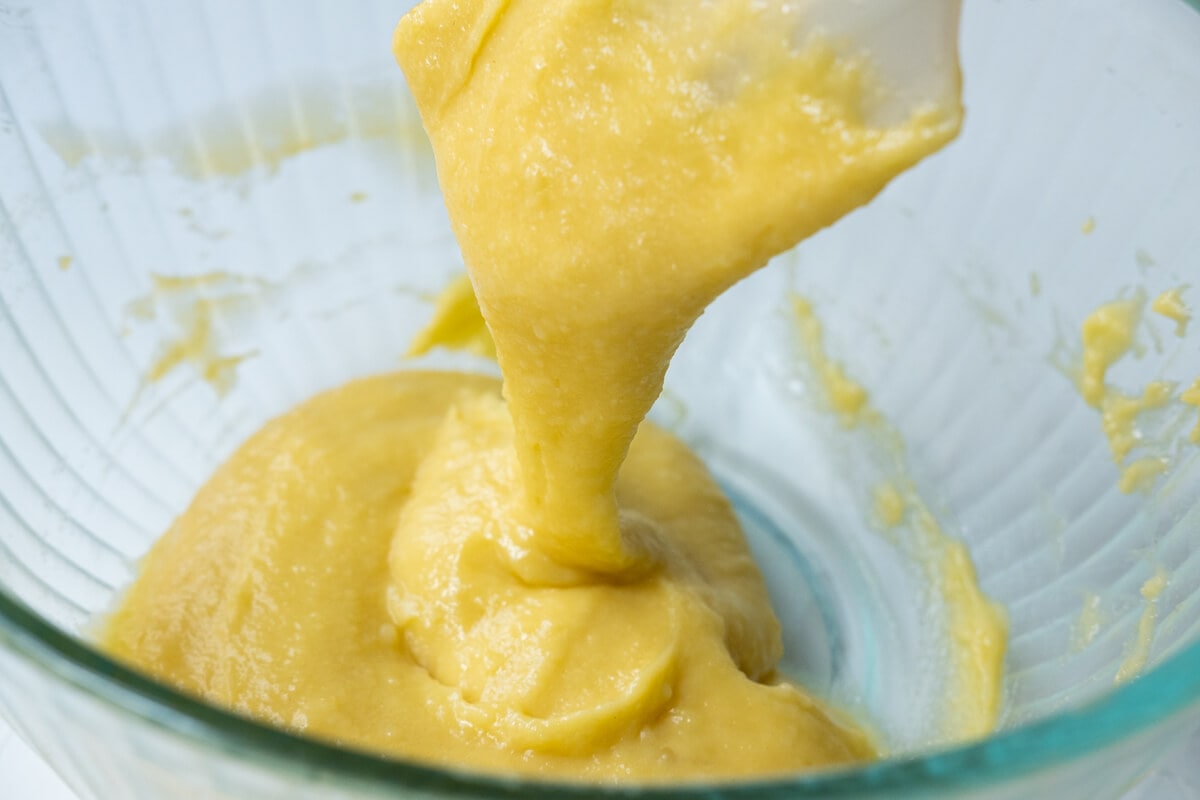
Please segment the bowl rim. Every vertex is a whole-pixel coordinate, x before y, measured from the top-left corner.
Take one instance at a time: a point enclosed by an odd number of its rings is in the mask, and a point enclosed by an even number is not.
[[[344,775],[370,791],[391,792],[398,788],[434,791],[448,797],[532,798],[536,800],[632,797],[667,800],[731,798],[736,800],[858,796],[919,790],[979,787],[1013,779],[1099,752],[1200,705],[1200,640],[1179,649],[1142,674],[1077,707],[973,741],[908,755],[888,758],[858,766],[746,781],[700,782],[659,786],[652,784],[597,785],[482,773],[385,756],[304,737],[220,708],[158,682],[118,662],[59,629],[0,586],[0,647],[119,713],[130,714],[186,743],[217,751],[255,766],[301,775]],[[1200,0],[1179,0],[1199,13]]]
[[[970,742],[915,754],[888,758],[859,766],[747,781],[701,782],[659,786],[652,784],[597,785],[474,772],[375,754],[297,735],[217,707],[158,682],[114,660],[58,629],[0,587],[0,644],[29,663],[120,713],[126,713],[181,740],[263,767],[292,773],[293,777],[321,775],[349,778],[369,790],[394,792],[397,788],[436,791],[446,797],[573,798],[631,797],[676,800],[687,798],[775,798],[893,795],[899,791],[979,787],[1010,780],[1105,749],[1200,704],[1200,640],[1179,650],[1145,673],[1076,708]]]

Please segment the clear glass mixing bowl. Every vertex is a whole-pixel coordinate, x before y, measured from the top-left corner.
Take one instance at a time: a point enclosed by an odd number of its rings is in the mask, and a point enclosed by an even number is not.
[[[1200,723],[1200,449],[1187,440],[1199,412],[1175,402],[1142,417],[1134,454],[1166,466],[1146,492],[1122,493],[1097,412],[1082,401],[1071,373],[1080,362],[1080,324],[1093,309],[1116,297],[1154,296],[1200,277],[1200,14],[1183,0],[967,1],[962,46],[969,118],[961,140],[892,185],[879,199],[737,287],[706,315],[682,349],[655,415],[694,444],[737,500],[788,631],[789,666],[821,691],[876,718],[897,755],[866,768],[749,785],[646,790],[541,786],[401,763],[297,738],[197,703],[115,665],[89,645],[88,628],[133,576],[138,559],[223,458],[265,420],[318,391],[356,376],[413,364],[489,368],[461,354],[404,363],[405,345],[431,315],[431,297],[462,269],[440,200],[429,152],[388,43],[403,4],[376,2],[0,0],[0,709],[84,798],[516,797],[613,795],[736,797],[1116,797]],[[921,627],[922,587],[902,566],[906,525],[883,531],[871,508],[873,490],[899,473],[912,482],[944,529],[970,546],[984,590],[1007,607],[1011,629],[1002,730],[982,742],[948,746],[927,725],[941,688]],[[794,292],[809,297],[825,325],[825,349],[869,389],[888,433],[845,428],[824,406],[792,314]],[[1146,311],[1132,353],[1113,368],[1110,381],[1131,394],[1158,377],[1185,388],[1200,376],[1199,329],[1177,337],[1172,322]],[[1140,590],[1160,572],[1167,580],[1160,597]]]

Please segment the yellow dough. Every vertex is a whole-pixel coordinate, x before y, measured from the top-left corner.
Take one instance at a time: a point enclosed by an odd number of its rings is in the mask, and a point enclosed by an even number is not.
[[[1082,326],[1083,358],[1082,370],[1079,380],[1079,389],[1086,402],[1097,409],[1103,408],[1108,391],[1106,382],[1108,370],[1133,348],[1136,329],[1141,319],[1143,302],[1141,298],[1109,302],[1096,309],[1085,320]]]
[[[1180,337],[1186,337],[1188,326],[1191,320],[1191,311],[1183,299],[1182,295],[1186,287],[1176,287],[1163,292],[1155,298],[1152,304],[1152,310],[1156,313],[1169,319],[1176,323],[1176,335]]]
[[[470,281],[466,276],[459,276],[442,291],[437,298],[433,319],[410,344],[407,357],[416,357],[427,353],[435,347],[446,347],[467,352],[487,358],[495,358],[495,348],[490,334],[481,316]]]
[[[954,137],[961,110],[932,110],[887,130],[867,125],[862,106],[878,86],[867,66],[814,39],[795,46],[793,19],[748,0],[704,3],[484,0],[428,0],[399,23],[394,44],[432,142],[444,198],[504,375],[503,391],[486,379],[456,374],[406,373],[361,381],[315,398],[257,433],[212,479],[153,551],[104,638],[113,653],[177,686],[270,722],[379,751],[485,769],[608,780],[658,780],[780,773],[870,758],[871,741],[774,673],[781,650],[779,628],[730,506],[687,447],[642,420],[661,389],[669,359],[694,320],[717,295],[775,255],[873,197],[892,177]]]
[[[508,510],[516,493],[511,424],[495,381],[462,374],[411,372],[361,380],[322,395],[267,425],[224,464],[146,559],[141,575],[108,625],[104,640],[111,651],[186,690],[266,721],[348,744],[438,762],[560,776],[657,778],[764,773],[865,758],[874,752],[864,736],[836,723],[800,690],[775,682],[772,670],[780,651],[779,629],[731,508],[697,459],[672,436],[646,423],[635,440],[615,489],[626,521],[652,534],[659,566],[632,583],[592,580],[557,585],[524,581],[520,565],[542,557],[522,547],[523,533]]]
[[[409,13],[397,28],[394,45],[432,142],[445,202],[506,380],[505,395],[513,416],[525,497],[525,521],[538,532],[539,548],[562,563],[612,575],[639,568],[644,556],[620,535],[610,486],[634,430],[659,394],[670,357],[695,319],[717,295],[776,255],[870,199],[893,176],[954,137],[961,119],[957,108],[887,130],[863,122],[863,105],[877,87],[863,64],[839,58],[817,40],[795,52],[791,40],[797,22],[782,11],[744,0],[706,4],[638,2],[428,0]]]

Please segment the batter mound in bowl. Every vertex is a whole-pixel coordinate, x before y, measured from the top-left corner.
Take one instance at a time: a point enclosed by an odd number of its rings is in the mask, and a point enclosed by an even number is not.
[[[400,22],[393,42],[434,148],[442,190],[505,380],[416,371],[364,380],[319,396],[266,426],[221,468],[147,558],[141,575],[108,625],[103,641],[114,654],[172,684],[258,718],[342,743],[421,760],[547,776],[646,781],[775,774],[869,759],[877,750],[868,737],[774,672],[781,653],[779,628],[731,508],[700,462],[674,436],[641,421],[660,392],[668,362],[690,326],[712,299],[775,255],[870,199],[893,177],[955,136],[961,109],[930,110],[889,128],[874,127],[863,118],[864,100],[878,88],[867,66],[817,39],[795,42],[796,20],[748,0],[707,3],[426,1]]]

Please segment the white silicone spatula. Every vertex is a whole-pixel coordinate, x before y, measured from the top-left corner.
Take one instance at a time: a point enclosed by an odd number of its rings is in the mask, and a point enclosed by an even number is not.
[[[960,83],[957,49],[961,0],[787,0],[780,5],[789,6],[802,22],[801,29],[824,35],[842,50],[867,56],[885,89],[869,110],[871,122],[883,125],[900,123],[922,108],[952,109],[959,103]]]

